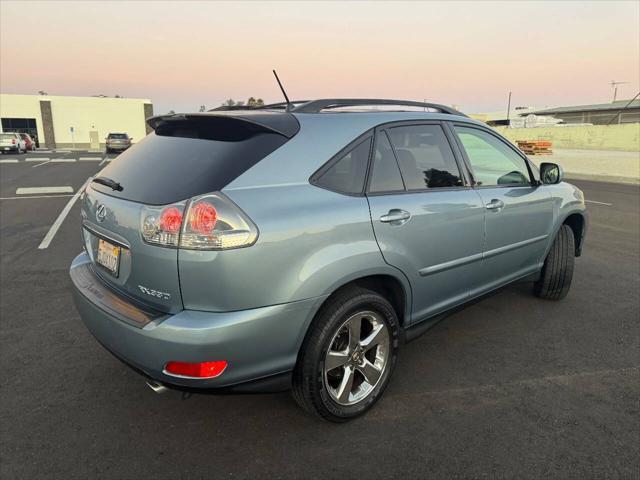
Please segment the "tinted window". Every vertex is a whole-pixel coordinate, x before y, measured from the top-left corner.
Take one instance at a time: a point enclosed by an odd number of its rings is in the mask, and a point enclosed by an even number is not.
[[[503,142],[489,133],[473,128],[456,126],[455,129],[464,147],[473,169],[475,180],[481,185],[487,186],[504,185],[525,185],[530,183],[529,174],[524,159]]]
[[[417,190],[429,188],[462,186],[459,170],[449,143],[441,126],[437,125],[417,125],[391,128],[388,132],[396,154],[404,182],[408,190]]]
[[[367,165],[370,151],[371,137],[360,143],[343,156],[335,163],[317,180],[317,184],[324,187],[338,192],[355,194],[362,193],[363,189]]]
[[[382,131],[377,137],[371,181],[369,190],[372,192],[384,192],[404,190],[404,186],[397,162],[386,134]]]
[[[126,134],[113,133],[108,135],[108,138],[113,139],[126,139],[128,138],[127,134]]]
[[[111,162],[100,174],[121,184],[123,191],[114,191],[110,188],[96,183],[92,183],[92,188],[113,196],[147,204],[162,205],[190,198],[197,195],[219,190],[285,143],[287,138],[279,134],[267,132],[246,122],[217,117],[199,121],[172,121],[170,125],[159,126],[155,132],[142,139]]]

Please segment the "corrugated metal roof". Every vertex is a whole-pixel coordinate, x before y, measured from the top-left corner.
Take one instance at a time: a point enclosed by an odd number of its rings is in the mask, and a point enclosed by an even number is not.
[[[533,113],[537,115],[542,114],[576,113],[590,111],[607,111],[611,110],[616,111],[622,109],[629,103],[629,99],[625,100],[621,100],[610,103],[585,105],[558,107],[548,109],[544,109],[526,113]],[[633,109],[640,108],[640,99],[634,101],[629,105],[628,109],[633,108]]]

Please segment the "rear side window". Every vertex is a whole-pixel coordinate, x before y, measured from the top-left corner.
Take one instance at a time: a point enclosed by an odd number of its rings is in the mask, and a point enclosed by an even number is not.
[[[349,194],[359,194],[363,192],[364,185],[372,138],[371,136],[360,143],[345,154],[315,181],[317,185],[337,192]]]
[[[404,186],[398,165],[387,136],[385,132],[381,132],[377,137],[375,153],[374,154],[373,168],[369,190],[373,193],[400,191],[404,190]]]
[[[97,183],[92,183],[92,188],[112,196],[151,205],[163,205],[187,199],[202,194],[220,190],[247,170],[285,143],[287,138],[246,122],[218,117],[212,117],[205,120],[172,121],[170,125],[159,125],[156,130],[113,160],[99,175],[120,183],[122,190],[116,191]]]
[[[391,128],[387,131],[393,145],[407,190],[420,190],[428,188],[453,187],[462,185],[460,173],[452,151],[441,125],[415,125]]]

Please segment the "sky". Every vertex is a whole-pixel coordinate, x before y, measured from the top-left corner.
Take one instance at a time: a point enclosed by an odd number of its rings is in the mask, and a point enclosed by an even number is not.
[[[229,98],[242,101],[253,95],[271,103],[283,100],[270,70],[276,68],[291,99],[366,97],[423,100],[457,106],[466,113],[505,110],[509,91],[513,92],[512,106],[550,106],[606,102],[612,100],[611,80],[630,82],[619,86],[618,98],[632,98],[640,89],[640,1],[615,1],[381,2],[177,2],[57,1],[37,2],[1,0],[0,5],[0,92],[34,94],[43,89],[51,95],[116,95],[153,100],[155,112],[196,111],[201,104],[211,109]]]

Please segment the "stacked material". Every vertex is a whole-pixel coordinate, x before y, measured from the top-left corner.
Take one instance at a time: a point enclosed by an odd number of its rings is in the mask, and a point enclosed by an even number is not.
[[[516,142],[518,146],[525,154],[530,155],[552,155],[552,142],[550,141],[538,140],[540,141],[524,141],[518,140]]]

